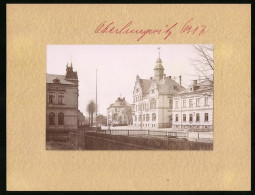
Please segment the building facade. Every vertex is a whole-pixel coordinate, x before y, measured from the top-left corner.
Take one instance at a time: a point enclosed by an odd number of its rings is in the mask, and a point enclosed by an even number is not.
[[[171,76],[167,76],[164,73],[164,69],[161,58],[159,57],[156,62],[156,65],[154,69],[154,77],[150,77],[150,79],[142,79],[137,75],[133,93],[132,115],[133,119],[133,126],[137,126],[143,128],[172,128],[172,117],[173,99],[173,95],[180,92],[184,90],[184,87],[181,86],[181,76],[179,76],[179,83],[172,79]]]
[[[188,88],[183,91],[178,93],[173,96],[173,101],[174,105],[172,113],[173,113],[173,127],[176,128],[188,129],[213,130],[213,82],[208,80],[203,81],[198,83],[195,79],[192,84]]]
[[[128,125],[132,123],[131,109],[131,105],[125,100],[125,97],[121,98],[120,97],[114,102],[116,103],[111,104],[107,109],[107,125]]]
[[[78,109],[78,98],[79,94],[78,85],[79,82],[77,72],[73,72],[73,68],[71,63],[70,67],[67,63],[66,70],[66,75],[46,74],[47,81],[46,82],[46,129],[47,131],[52,130],[62,130],[77,131],[79,123],[83,121],[83,115]]]

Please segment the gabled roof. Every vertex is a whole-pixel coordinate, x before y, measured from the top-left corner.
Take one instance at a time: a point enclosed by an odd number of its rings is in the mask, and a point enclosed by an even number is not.
[[[65,75],[60,75],[50,74],[46,73],[46,83],[54,83],[53,80],[57,78],[58,79],[60,80],[60,84],[72,85],[76,85],[76,84],[65,80]]]
[[[151,86],[152,82],[155,82],[157,86],[158,92],[159,90],[159,94],[174,94],[179,92],[185,89],[184,87],[180,86],[177,82],[173,80],[169,77],[165,77],[167,78],[163,78],[159,81],[148,79],[139,79],[142,86],[142,89],[143,93],[148,94]]]
[[[185,88],[181,86],[175,81],[168,77],[167,76],[164,80],[164,78],[160,80],[157,84],[157,87],[160,94],[174,94],[184,90]]]
[[[150,88],[152,81],[153,80],[147,79],[140,79],[140,81],[142,88],[143,93],[147,93],[148,89]]]

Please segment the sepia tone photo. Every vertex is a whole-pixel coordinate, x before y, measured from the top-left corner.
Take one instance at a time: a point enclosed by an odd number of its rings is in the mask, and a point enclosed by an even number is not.
[[[47,45],[46,100],[46,150],[53,150],[213,150],[213,99],[214,73],[213,44],[198,45],[186,44],[170,44],[168,45]]]

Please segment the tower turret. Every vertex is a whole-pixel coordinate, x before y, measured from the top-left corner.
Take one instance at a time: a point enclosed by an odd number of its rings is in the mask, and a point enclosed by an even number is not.
[[[162,79],[164,74],[164,67],[162,65],[162,61],[160,57],[160,48],[158,48],[159,50],[159,56],[156,62],[156,65],[154,69],[154,78],[158,81]]]
[[[72,62],[70,66],[69,67],[67,63],[66,68],[66,74],[65,78],[66,80],[74,83],[78,85],[78,78],[77,71],[74,72],[73,69]]]

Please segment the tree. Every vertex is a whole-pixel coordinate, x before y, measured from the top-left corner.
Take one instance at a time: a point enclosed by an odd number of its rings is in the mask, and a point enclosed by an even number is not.
[[[213,49],[213,45],[209,44],[205,45],[193,45],[194,51],[197,55],[196,56],[198,57],[191,59],[192,63],[191,65],[193,66],[195,71],[195,75],[189,75],[191,76],[198,77],[200,84],[201,85],[203,86],[203,91],[201,91],[201,90],[197,93],[202,94],[201,98],[205,96],[212,96],[213,94],[213,78],[214,68]]]
[[[194,45],[194,49],[198,56],[196,59],[192,59],[192,64],[198,76],[204,80],[208,80],[213,82],[214,61],[213,56],[213,45]]]
[[[93,100],[90,100],[89,104],[87,106],[87,111],[89,115],[89,126],[93,126],[93,115],[96,109],[96,106]]]

